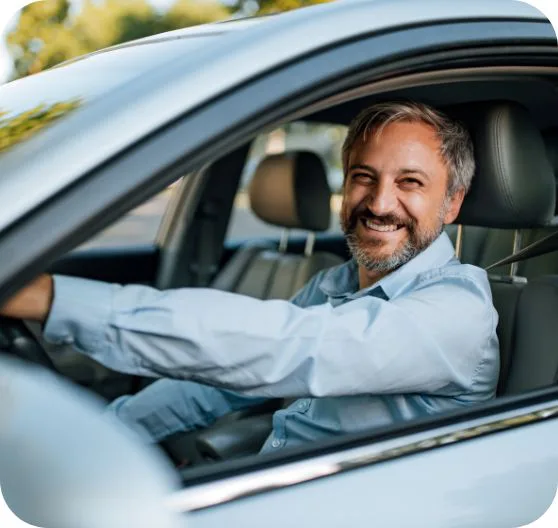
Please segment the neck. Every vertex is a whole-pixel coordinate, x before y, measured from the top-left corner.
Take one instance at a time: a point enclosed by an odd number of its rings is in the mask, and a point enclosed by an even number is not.
[[[358,273],[359,277],[359,288],[364,289],[369,287],[373,285],[387,275],[389,272],[370,271],[359,265]]]

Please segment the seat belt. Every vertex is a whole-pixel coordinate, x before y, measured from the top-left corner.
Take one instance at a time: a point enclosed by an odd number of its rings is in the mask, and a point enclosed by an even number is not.
[[[558,250],[558,231],[557,231],[527,246],[516,253],[502,259],[486,267],[485,270],[488,271],[496,267],[514,263],[532,258]]]

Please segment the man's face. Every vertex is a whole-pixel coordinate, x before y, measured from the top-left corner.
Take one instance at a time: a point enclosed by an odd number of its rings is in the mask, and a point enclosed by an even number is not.
[[[423,123],[396,122],[386,126],[380,135],[370,132],[365,141],[357,141],[349,156],[341,218],[341,223],[351,250],[359,265],[369,271],[388,272],[404,264],[432,243],[440,233],[445,223],[450,223],[456,218],[464,196],[460,190],[451,197],[447,196],[448,172],[440,153],[441,144],[433,128]]]

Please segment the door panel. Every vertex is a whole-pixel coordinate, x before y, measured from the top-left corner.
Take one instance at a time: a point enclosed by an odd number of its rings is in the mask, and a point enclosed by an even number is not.
[[[391,527],[460,528],[508,528],[524,526],[536,520],[547,510],[555,496],[558,480],[558,453],[554,445],[558,434],[558,420],[554,419],[442,446],[390,460],[365,466],[366,459],[373,461],[374,454],[398,446],[396,441],[382,442],[368,448],[362,448],[351,457],[355,469],[343,473],[343,462],[335,461],[333,456],[323,457],[323,464],[316,468],[324,474],[332,471],[334,475],[293,486],[282,487],[305,477],[305,464],[283,468],[282,478],[274,479],[278,489],[274,490],[273,479],[268,482],[267,491],[222,505],[192,512],[189,525],[194,528],[206,528],[223,525],[250,527],[319,526],[323,528],[346,526],[367,528],[371,526]],[[247,476],[265,487],[266,478],[263,472]],[[183,491],[185,499],[194,497],[195,489]],[[229,493],[221,493],[222,497],[235,497],[232,487]],[[207,497],[212,493],[211,485],[205,485]],[[405,440],[421,441],[419,435]]]

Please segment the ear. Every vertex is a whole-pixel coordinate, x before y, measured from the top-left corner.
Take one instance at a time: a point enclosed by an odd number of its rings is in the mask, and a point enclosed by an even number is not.
[[[464,189],[458,189],[450,198],[450,203],[447,211],[445,215],[443,220],[444,224],[450,224],[457,218],[465,196],[465,192]]]

